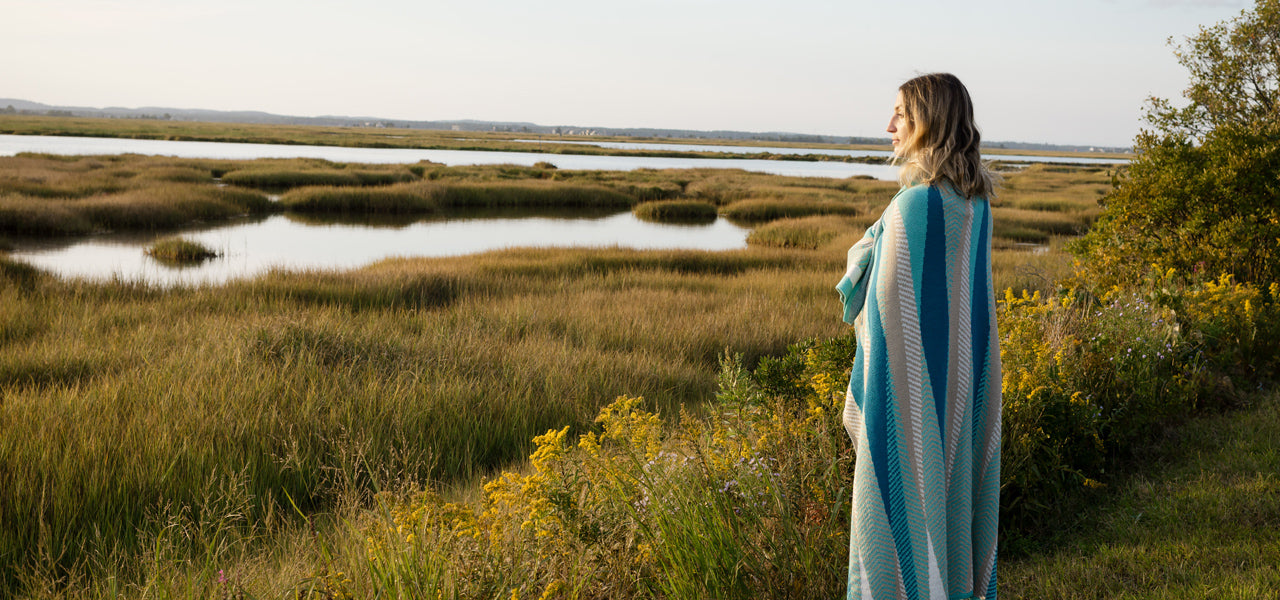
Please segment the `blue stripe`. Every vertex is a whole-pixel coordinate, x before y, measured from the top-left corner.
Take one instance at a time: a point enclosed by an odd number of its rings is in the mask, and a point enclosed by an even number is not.
[[[887,488],[890,502],[885,505],[887,519],[895,541],[906,598],[917,598],[917,584],[913,542],[903,487],[902,472],[898,448],[898,439],[901,435],[897,423],[897,412],[889,408],[886,412],[885,428],[894,433],[887,438],[887,446],[886,450],[889,462],[887,470],[888,480],[883,482]],[[889,401],[896,405],[896,398],[890,397]]]
[[[870,311],[877,318],[868,320],[869,352],[873,368],[865,382],[865,394],[862,399],[863,421],[871,454],[871,459],[886,510],[890,503],[887,487],[887,466],[886,449],[888,445],[887,439],[891,437],[886,427],[889,392],[886,380],[888,376],[887,348],[883,332],[877,325],[881,322],[877,296],[869,295],[865,310]],[[860,373],[854,377],[861,377]]]
[[[927,371],[931,385],[943,448],[947,445],[945,426],[946,398],[950,337],[949,301],[949,290],[947,282],[946,239],[946,225],[943,210],[943,198],[938,188],[930,186],[929,193],[921,288],[917,294],[920,299],[919,312],[920,328]]]
[[[998,562],[997,564],[993,564],[990,580],[987,586],[985,597],[986,600],[997,600],[997,594],[998,588],[997,584]]]
[[[988,204],[984,202],[982,206],[984,212],[977,244],[978,253],[973,266],[974,278],[974,287],[971,296],[971,318],[972,328],[971,338],[974,344],[973,363],[974,380],[979,384],[974,387],[972,405],[972,429],[975,433],[986,431],[984,421],[988,380],[987,367],[991,332],[990,315],[990,303],[993,292],[989,278],[990,225],[991,217]],[[973,441],[975,448],[982,448],[986,443],[985,435],[975,435]],[[975,459],[983,454],[975,452]]]

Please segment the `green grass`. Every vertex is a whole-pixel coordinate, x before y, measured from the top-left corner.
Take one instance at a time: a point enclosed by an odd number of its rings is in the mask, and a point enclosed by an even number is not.
[[[1132,474],[1123,477],[1083,506],[1073,522],[1063,523],[1058,536],[1025,555],[1001,564],[1001,597],[1036,599],[1135,599],[1170,600],[1214,597],[1237,599],[1273,598],[1280,586],[1280,484],[1280,453],[1274,440],[1280,437],[1280,395],[1273,392],[1257,397],[1251,407],[1221,415],[1201,418],[1174,429],[1133,459]]]

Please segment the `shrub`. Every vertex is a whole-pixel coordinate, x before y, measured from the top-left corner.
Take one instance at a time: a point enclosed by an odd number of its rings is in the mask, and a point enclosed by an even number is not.
[[[1267,289],[1236,282],[1228,275],[1206,282],[1182,282],[1175,271],[1167,271],[1095,298],[1077,289],[1043,299],[1039,294],[1006,295],[1000,311],[1004,406],[1004,523],[1022,532],[1052,527],[1060,499],[1074,489],[1096,485],[1113,459],[1126,456],[1134,447],[1198,410],[1220,409],[1240,399],[1239,389],[1268,381],[1280,366],[1280,284],[1272,283]]]
[[[1162,272],[1171,268],[1181,272],[1232,273],[1238,281],[1263,283],[1280,280],[1280,188],[1274,175],[1280,171],[1280,123],[1271,123],[1258,128],[1222,127],[1208,134],[1199,147],[1184,138],[1139,136],[1137,147],[1139,155],[1113,192],[1103,199],[1105,210],[1095,225],[1074,249],[1089,266],[1101,286],[1141,279],[1147,267]]]
[[[1231,275],[1222,275],[1218,279],[1186,285],[1179,285],[1176,272],[1168,271],[1151,285],[1156,300],[1174,311],[1184,335],[1201,349],[1203,358],[1215,373],[1227,378],[1215,391],[1231,395],[1236,385],[1230,381],[1267,383],[1280,371],[1280,282],[1271,282],[1265,289],[1253,284],[1236,282]]]
[[[377,585],[385,591],[411,589],[416,596],[480,597],[554,595],[568,589],[583,597],[677,597],[826,598],[838,594],[845,584],[846,563],[831,558],[847,554],[849,473],[852,458],[841,424],[842,380],[851,361],[846,348],[810,342],[793,348],[795,385],[804,387],[803,400],[782,402],[762,395],[738,358],[726,356],[722,364],[720,404],[703,419],[682,411],[678,424],[642,408],[642,399],[622,396],[599,412],[596,429],[572,443],[568,427],[537,437],[528,473],[505,473],[485,484],[481,505],[449,503],[428,492],[403,500],[381,495],[383,517],[365,528],[367,563]]]

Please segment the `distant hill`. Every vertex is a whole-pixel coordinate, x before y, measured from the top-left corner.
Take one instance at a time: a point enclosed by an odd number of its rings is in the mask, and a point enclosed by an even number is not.
[[[56,106],[18,99],[0,98],[0,114],[17,114],[47,116],[169,120],[178,121],[303,125],[347,127],[374,127],[437,130],[503,132],[554,135],[617,136],[663,138],[684,138],[816,143],[889,145],[889,138],[875,138],[803,134],[783,132],[754,132],[723,130],[704,131],[679,129],[591,127],[557,125],[549,126],[525,122],[504,122],[472,120],[418,121],[355,116],[328,116],[308,117],[280,115],[258,111],[227,111],[157,107],[141,108]],[[1094,147],[1015,142],[987,142],[984,147],[1021,150],[1127,152],[1131,149],[1120,147]]]

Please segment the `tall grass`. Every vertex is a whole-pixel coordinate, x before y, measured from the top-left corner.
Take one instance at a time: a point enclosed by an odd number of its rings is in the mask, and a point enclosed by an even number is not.
[[[131,284],[66,283],[27,275],[20,266],[6,267],[0,322],[8,333],[0,363],[0,384],[5,392],[0,458],[5,529],[0,538],[8,582],[34,563],[51,562],[66,570],[112,544],[136,550],[157,524],[151,515],[164,503],[191,504],[212,473],[243,475],[257,516],[284,509],[287,493],[307,512],[326,504],[335,457],[358,450],[370,466],[417,480],[469,478],[523,455],[532,436],[554,425],[589,422],[602,403],[622,393],[643,393],[665,408],[697,403],[711,391],[713,364],[726,346],[753,357],[779,352],[793,339],[837,332],[838,323],[794,310],[795,303],[827,300],[831,265],[820,259],[785,253],[668,253],[527,251],[441,261],[391,261],[348,274],[278,274],[221,288],[159,290]]]

